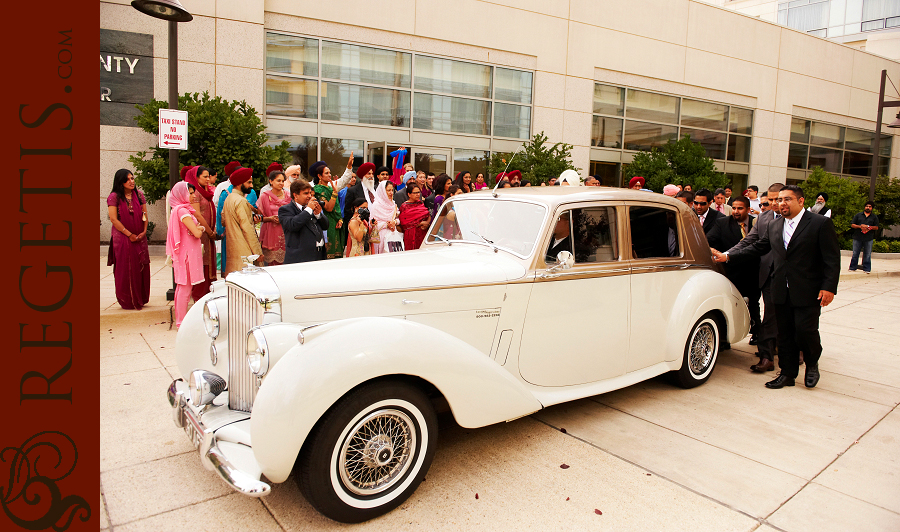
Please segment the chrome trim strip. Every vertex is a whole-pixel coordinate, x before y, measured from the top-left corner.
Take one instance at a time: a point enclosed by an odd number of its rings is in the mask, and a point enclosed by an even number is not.
[[[341,292],[295,295],[293,299],[300,300],[311,299],[325,297],[343,297],[367,295],[390,294],[438,290],[494,286],[510,284],[507,282],[496,282],[494,283],[477,283],[446,286],[409,288],[386,289],[372,290],[364,290],[349,292]]]
[[[261,481],[238,469],[232,464],[228,460],[218,447],[214,436],[211,445],[206,453],[206,457],[213,466],[213,471],[219,475],[231,488],[245,495],[252,497],[261,497],[267,495],[271,492],[271,488],[269,484]]]
[[[613,269],[557,272],[546,275],[538,274],[536,282],[546,282],[554,280],[561,281],[595,278],[623,275],[631,272],[631,268],[617,268]]]

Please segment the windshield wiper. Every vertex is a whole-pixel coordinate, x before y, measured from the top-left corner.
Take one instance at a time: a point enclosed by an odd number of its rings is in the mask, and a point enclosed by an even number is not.
[[[451,241],[435,233],[436,234],[432,234],[431,236],[436,239],[440,239],[441,241],[446,242],[451,245]]]
[[[479,237],[486,242],[490,244],[494,244],[494,242],[486,238],[480,234],[474,231],[475,230],[470,230],[470,234],[471,233]]]

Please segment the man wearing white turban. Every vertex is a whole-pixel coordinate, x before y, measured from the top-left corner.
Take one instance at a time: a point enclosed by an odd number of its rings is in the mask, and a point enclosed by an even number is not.
[[[581,186],[582,182],[580,177],[577,171],[570,169],[563,171],[558,180],[560,186]]]

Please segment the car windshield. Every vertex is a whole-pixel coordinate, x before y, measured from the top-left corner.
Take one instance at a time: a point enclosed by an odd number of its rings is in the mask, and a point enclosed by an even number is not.
[[[484,243],[506,250],[523,257],[530,256],[537,239],[547,211],[546,207],[537,204],[510,200],[478,199],[465,199],[462,198],[443,203],[425,242],[462,241]]]

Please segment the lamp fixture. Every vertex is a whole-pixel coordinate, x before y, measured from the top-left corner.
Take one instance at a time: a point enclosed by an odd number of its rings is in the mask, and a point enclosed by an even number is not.
[[[193,17],[181,4],[179,0],[132,0],[131,4],[135,9],[153,17],[174,22],[187,22],[191,21]]]

